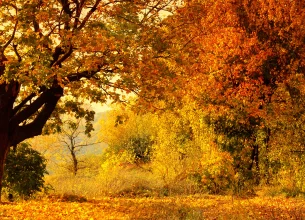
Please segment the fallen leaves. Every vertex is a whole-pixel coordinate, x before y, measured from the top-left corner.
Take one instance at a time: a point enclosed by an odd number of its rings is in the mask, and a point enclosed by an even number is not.
[[[34,200],[17,203],[3,203],[0,207],[0,219],[26,219],[30,220],[35,219],[88,219],[92,220],[99,219],[204,219],[284,219],[301,219],[305,217],[305,201],[300,199],[292,199],[280,197],[273,198],[269,197],[260,197],[244,199],[234,199],[230,196],[187,196],[156,198],[136,198],[132,199],[126,198],[114,198],[108,197],[96,200],[90,200],[83,202],[69,202],[54,198],[47,198],[40,200]]]

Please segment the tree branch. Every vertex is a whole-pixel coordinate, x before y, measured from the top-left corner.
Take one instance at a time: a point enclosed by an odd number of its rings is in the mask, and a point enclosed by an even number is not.
[[[98,141],[100,142],[89,143],[76,145],[75,147],[78,148],[89,146],[91,146],[97,144],[102,143],[102,141]]]
[[[47,95],[44,106],[40,112],[32,122],[26,125],[22,126],[17,126],[14,133],[13,131],[14,136],[10,137],[10,142],[12,146],[16,145],[24,140],[41,134],[44,126],[54,110],[60,98],[63,94],[63,88],[60,87],[54,88],[49,89],[47,93],[43,93]]]
[[[61,46],[56,46],[56,47],[52,56],[53,58],[53,59],[50,64],[50,66],[51,68],[54,64],[55,63],[58,61],[60,55],[64,54],[64,51]]]
[[[70,9],[70,4],[68,0],[60,0],[60,2],[64,11],[67,15],[69,15],[70,18],[72,15],[72,11]]]
[[[76,29],[81,30],[83,28],[91,16],[97,8],[97,7],[101,1],[102,0],[97,0],[94,5],[86,15],[85,17],[78,28]]]
[[[37,94],[33,93],[31,94],[27,97],[19,104],[14,108],[12,112],[12,116],[14,116],[20,109],[21,111],[21,107],[22,109],[26,103],[36,96],[36,95]]]
[[[63,62],[72,54],[73,50],[73,48],[71,42],[68,50],[65,54],[64,52],[64,55],[62,57],[53,63],[53,61],[52,60],[53,65],[52,63],[52,66],[58,66],[56,65],[60,66],[62,62]]]
[[[73,27],[74,31],[76,29],[79,22],[79,20],[81,13],[83,5],[84,2],[82,0],[81,4],[78,0],[73,0],[74,4],[75,2],[76,8],[76,12],[75,19]]]
[[[66,30],[70,30],[70,22],[72,17],[73,11],[71,11],[70,6],[70,2],[67,0],[60,0],[60,2],[62,6],[62,8],[65,14],[67,14],[69,16],[69,20],[65,20],[64,23],[64,29]]]
[[[10,121],[12,127],[18,126],[20,123],[27,119],[32,115],[38,111],[47,101],[50,97],[51,90],[46,90],[32,103],[26,108],[14,115]],[[31,94],[30,96],[25,99],[32,97],[31,96]],[[35,95],[32,96],[35,97]]]
[[[17,46],[19,46],[17,44],[13,44],[12,46],[15,53],[18,59],[18,62],[21,62],[22,60],[21,56],[20,55],[17,50]]]
[[[8,46],[9,44],[10,46],[10,44],[13,40],[15,36],[16,30],[17,30],[18,20],[17,20],[15,24],[13,32],[11,36],[11,37],[2,48],[3,52]]]
[[[155,4],[157,5],[152,6],[150,10],[146,13],[144,15],[140,22],[140,23],[144,23],[143,22],[149,15],[153,10],[157,9],[157,8],[161,3],[161,1],[159,1]]]
[[[79,81],[82,78],[90,79],[91,78],[102,69],[102,66],[98,66],[97,70],[91,71],[85,71],[81,72],[68,75],[67,78],[69,82]]]

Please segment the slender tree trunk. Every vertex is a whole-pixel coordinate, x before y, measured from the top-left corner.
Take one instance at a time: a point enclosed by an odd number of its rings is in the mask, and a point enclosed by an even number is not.
[[[270,128],[266,128],[266,132],[265,145],[266,155],[265,170],[266,184],[269,184],[270,182],[270,175],[269,171],[270,173],[269,167],[270,169],[269,153],[270,138],[271,134],[271,130]]]
[[[259,158],[259,147],[256,143],[255,148],[255,156],[254,158],[256,170],[255,177],[255,181],[257,185],[260,183],[260,173]]]
[[[70,152],[72,159],[72,164],[73,162],[72,167],[73,165],[72,170],[74,176],[78,175],[77,174],[78,168],[78,161],[76,155],[75,148],[75,144],[73,135],[72,135],[69,137],[70,141],[70,145],[72,146],[68,146],[68,148]]]
[[[254,176],[256,184],[259,184],[260,180],[259,174],[260,170],[259,163],[259,146],[256,144],[255,144],[252,149],[251,159],[251,163],[248,169],[250,172],[252,169],[254,164],[255,166],[255,176]]]
[[[78,162],[76,157],[75,152],[71,151],[71,154],[73,162],[73,173],[75,177],[77,175],[78,167]]]

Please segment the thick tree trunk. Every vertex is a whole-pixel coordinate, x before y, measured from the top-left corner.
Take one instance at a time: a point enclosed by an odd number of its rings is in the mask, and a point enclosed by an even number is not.
[[[10,141],[9,126],[10,110],[12,109],[12,105],[6,95],[7,94],[0,93],[1,97],[0,98],[0,203],[1,201],[2,180],[3,180],[5,162],[8,151],[11,145]]]
[[[10,131],[9,126],[10,120],[10,116],[16,96],[15,92],[16,94],[17,84],[13,83],[9,84],[1,84],[0,87],[0,202],[1,200],[1,196],[2,182],[4,171],[4,167],[7,154],[9,149],[11,145],[10,140]]]
[[[8,141],[8,135],[3,133],[0,133],[0,201],[1,203],[1,198],[2,192],[1,194],[2,188],[2,182],[4,173],[4,169],[6,157],[9,150],[10,145]]]
[[[9,129],[9,124],[11,111],[13,107],[13,104],[16,98],[16,91],[18,90],[17,85],[16,83],[12,82],[12,84],[8,84],[4,82],[0,84],[0,201],[1,203],[1,198],[2,182],[4,171],[5,162],[7,153],[10,146]],[[0,54],[0,75],[1,77],[4,73],[5,69],[5,61],[8,61],[7,60],[1,49]]]

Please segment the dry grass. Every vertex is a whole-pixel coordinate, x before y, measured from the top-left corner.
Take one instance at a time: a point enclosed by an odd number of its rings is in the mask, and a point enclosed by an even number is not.
[[[172,196],[176,193],[162,193],[162,189],[163,184],[159,181],[151,174],[138,169],[127,170],[129,171],[124,170],[111,175],[100,175],[88,177],[86,175],[75,177],[67,175],[54,175],[46,177],[46,182],[54,186],[54,190],[50,192],[52,196],[43,196],[39,199],[27,201],[14,202],[12,203],[6,202],[0,205],[0,219],[26,219],[30,220],[42,219],[46,220],[61,219],[90,219],[88,220],[99,219],[166,219],[172,220],[179,219],[235,219],[305,219],[305,199],[295,198],[287,198],[284,196],[275,196],[277,197],[266,196],[269,189],[265,189],[259,196],[251,198],[243,198],[228,196],[216,196],[200,194],[196,194],[191,196],[182,195]],[[192,186],[188,183],[175,184],[177,193],[183,192],[183,189],[190,193],[192,191],[186,188]]]
[[[88,198],[98,198],[104,196],[104,190],[105,190],[99,179],[95,178],[81,177],[77,177],[66,175],[67,176],[61,175],[57,175],[59,176],[48,176],[44,179],[46,179],[46,183],[51,185],[53,189],[49,192],[52,194],[62,195],[64,194],[82,196]]]
[[[46,183],[51,185],[54,190],[50,192],[57,194],[71,194],[85,197],[91,199],[101,198],[105,196],[136,195],[141,195],[146,194],[148,196],[153,196],[152,192],[161,187],[161,183],[156,180],[150,173],[145,172],[141,172],[138,170],[125,172],[127,171],[120,172],[115,175],[109,176],[102,175],[98,175],[94,177],[79,176],[61,175],[54,175],[46,177]]]

